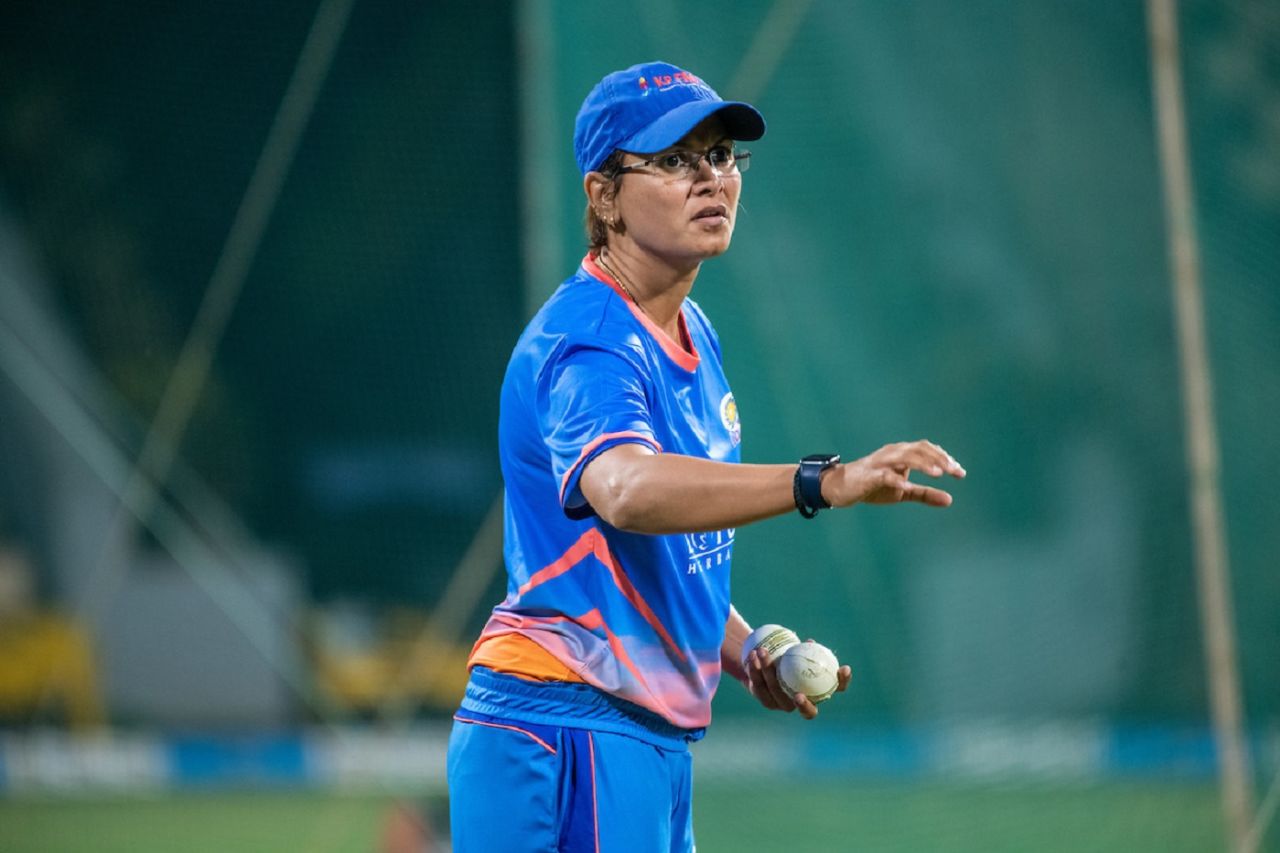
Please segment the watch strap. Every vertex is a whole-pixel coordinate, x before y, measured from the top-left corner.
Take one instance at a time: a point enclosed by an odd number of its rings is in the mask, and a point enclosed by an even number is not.
[[[840,456],[836,454],[811,454],[801,459],[793,480],[793,496],[797,509],[804,518],[813,518],[820,509],[830,508],[830,504],[823,498],[821,491],[821,473],[840,462]]]

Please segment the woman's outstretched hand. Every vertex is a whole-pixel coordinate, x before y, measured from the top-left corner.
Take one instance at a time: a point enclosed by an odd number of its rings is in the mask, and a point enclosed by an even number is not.
[[[887,504],[911,501],[938,507],[948,507],[953,499],[945,490],[912,482],[908,479],[911,471],[919,471],[931,477],[950,475],[959,479],[966,475],[964,468],[941,447],[925,439],[911,442],[889,444],[864,457],[831,468],[822,475],[821,491],[825,500],[834,507],[844,507],[859,503]]]

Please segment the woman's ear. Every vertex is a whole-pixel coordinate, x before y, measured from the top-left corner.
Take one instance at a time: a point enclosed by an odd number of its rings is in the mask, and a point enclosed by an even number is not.
[[[584,189],[590,205],[595,212],[598,218],[607,223],[615,220],[613,182],[599,172],[591,171],[584,178]]]

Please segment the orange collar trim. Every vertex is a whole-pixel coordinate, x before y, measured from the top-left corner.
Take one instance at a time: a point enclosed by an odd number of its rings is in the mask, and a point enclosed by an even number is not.
[[[689,342],[690,350],[686,350],[674,340],[646,314],[640,308],[613,277],[608,274],[597,262],[594,254],[588,253],[581,263],[588,274],[610,287],[619,295],[632,314],[645,328],[657,342],[668,357],[686,372],[694,372],[700,364],[700,357],[688,328],[682,306],[678,318],[678,322],[681,336]]]

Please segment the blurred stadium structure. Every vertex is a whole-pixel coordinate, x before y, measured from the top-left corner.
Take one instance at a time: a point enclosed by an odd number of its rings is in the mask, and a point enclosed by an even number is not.
[[[499,5],[233,2],[164,10],[9,4],[0,13],[0,721],[0,795],[17,804],[36,794],[276,785],[369,786],[399,792],[440,792],[443,742],[471,637],[502,590],[495,435],[497,390],[508,352],[524,319],[582,256],[581,197],[569,143],[574,113],[588,86],[608,70],[659,56],[692,69],[728,96],[754,100],[771,123],[755,153],[733,250],[704,269],[693,294],[717,325],[745,425],[744,458],[771,462],[829,446],[852,456],[896,437],[930,436],[954,452],[971,472],[948,511],[866,509],[740,530],[734,599],[749,620],[782,622],[830,644],[855,669],[855,686],[810,726],[758,712],[732,684],[717,700],[717,725],[699,751],[700,781],[816,778],[873,792],[948,783],[1037,791],[1123,784],[1200,790],[1218,774],[1197,596],[1183,419],[1146,15],[1142,3],[746,2],[721,11],[663,0],[620,9],[543,0]],[[1280,7],[1266,0],[1179,2],[1183,80],[1246,745],[1257,792],[1250,845],[1280,850],[1273,814],[1280,750],[1280,128]],[[1214,849],[1228,837],[1221,814],[1211,809],[1180,848],[1135,807],[1120,810],[1117,850]],[[902,833],[927,849],[987,849],[942,817]],[[848,825],[810,849],[845,849],[860,833]],[[700,843],[713,850],[720,825],[699,816]]]

